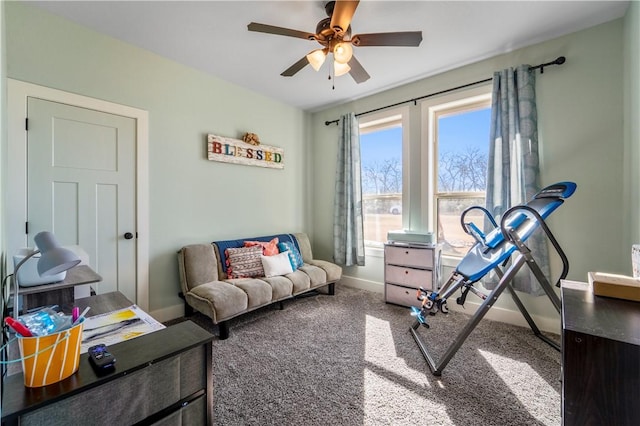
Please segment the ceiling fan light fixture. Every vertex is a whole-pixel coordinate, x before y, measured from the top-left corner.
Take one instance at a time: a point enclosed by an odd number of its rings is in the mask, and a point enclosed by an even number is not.
[[[378,46],[397,46],[418,47],[422,41],[422,31],[403,31],[376,33],[356,34],[352,35],[352,19],[360,1],[355,0],[324,1],[327,17],[318,22],[314,33],[253,22],[249,23],[247,27],[250,31],[315,41],[320,44],[323,48],[311,51],[281,73],[282,77],[291,77],[310,64],[317,72],[322,67],[328,55],[332,54],[333,69],[329,69],[329,79],[338,76],[349,73],[356,83],[360,84],[368,80],[370,76],[353,54],[353,46],[359,47]]]
[[[349,42],[340,42],[335,45],[333,50],[334,60],[337,62],[344,64],[348,63],[351,59],[353,55],[353,48]]]
[[[315,71],[319,71],[325,60],[327,53],[326,49],[317,49],[306,55],[306,57],[309,63],[314,69]]]
[[[336,77],[339,76],[343,75],[347,73],[351,70],[351,67],[346,63],[342,63],[335,61],[334,62],[334,73]]]

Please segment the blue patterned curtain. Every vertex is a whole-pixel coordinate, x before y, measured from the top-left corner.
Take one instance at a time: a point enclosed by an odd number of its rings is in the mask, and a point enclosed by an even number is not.
[[[498,219],[509,207],[529,201],[540,189],[536,98],[535,93],[535,72],[531,70],[529,65],[521,65],[515,69],[511,68],[494,73],[493,81],[491,129],[487,179],[486,208]],[[526,243],[545,275],[549,278],[549,260],[545,237],[537,231]],[[518,290],[536,295],[543,295],[544,291],[526,267],[514,279],[514,287]],[[491,286],[491,278],[485,284]]]
[[[342,116],[339,122],[339,145],[336,176],[334,206],[334,261],[340,265],[349,266],[357,265],[365,266],[362,200],[361,169],[359,130],[358,120],[353,112]]]

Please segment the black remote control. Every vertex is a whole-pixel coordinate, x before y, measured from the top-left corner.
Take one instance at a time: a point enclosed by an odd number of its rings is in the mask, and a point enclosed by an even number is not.
[[[96,370],[103,371],[111,368],[115,366],[116,359],[107,349],[106,345],[102,344],[98,344],[93,346],[88,349],[89,360]]]

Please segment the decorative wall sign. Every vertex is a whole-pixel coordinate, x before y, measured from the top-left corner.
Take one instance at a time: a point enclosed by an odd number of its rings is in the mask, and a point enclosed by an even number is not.
[[[284,151],[282,148],[263,145],[252,145],[241,140],[208,134],[207,143],[208,159],[212,161],[216,161],[239,164],[282,169],[284,168]]]

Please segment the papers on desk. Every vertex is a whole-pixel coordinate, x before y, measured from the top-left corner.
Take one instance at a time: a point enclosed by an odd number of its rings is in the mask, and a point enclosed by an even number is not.
[[[126,340],[131,339],[166,327],[156,320],[136,305],[118,310],[89,317],[84,320],[84,324],[81,347],[81,353],[87,352],[88,348],[99,343],[104,344],[108,346]]]

